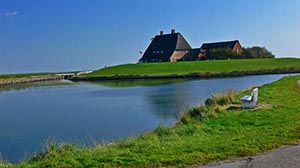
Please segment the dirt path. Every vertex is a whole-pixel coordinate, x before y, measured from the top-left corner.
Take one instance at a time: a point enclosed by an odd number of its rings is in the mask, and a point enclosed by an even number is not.
[[[214,163],[204,166],[198,166],[198,168],[300,168],[300,145],[298,144],[296,145],[283,147],[264,153],[251,157],[240,158],[238,159],[220,162]]]

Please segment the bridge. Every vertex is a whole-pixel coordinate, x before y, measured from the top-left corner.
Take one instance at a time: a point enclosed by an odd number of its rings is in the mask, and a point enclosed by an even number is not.
[[[74,72],[64,73],[60,73],[56,74],[56,76],[60,76],[64,79],[67,80],[71,79],[72,76],[83,74],[91,73],[93,71],[77,71],[79,72]]]

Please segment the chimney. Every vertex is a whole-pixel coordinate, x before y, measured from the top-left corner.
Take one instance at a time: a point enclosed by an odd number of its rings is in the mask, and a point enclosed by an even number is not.
[[[171,34],[175,34],[176,33],[175,29],[172,29],[171,32]]]
[[[164,31],[160,31],[160,35],[163,35],[164,33]]]

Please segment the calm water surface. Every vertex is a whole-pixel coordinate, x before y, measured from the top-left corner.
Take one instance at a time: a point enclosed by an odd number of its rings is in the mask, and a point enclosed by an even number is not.
[[[190,107],[202,103],[213,93],[217,93],[224,92],[230,89],[238,90],[242,90],[252,86],[257,86],[272,82],[279,79],[285,75],[266,75],[264,76],[252,76],[236,78],[215,79],[205,80],[190,80],[186,81],[180,80],[146,80],[136,81],[84,83],[74,83],[66,81],[43,83],[31,85],[21,85],[12,87],[0,88],[0,151],[2,158],[14,163],[21,161],[24,157],[29,156],[35,151],[41,151],[47,142],[54,139],[58,142],[65,141],[80,144],[89,144],[95,141],[100,142],[106,142],[120,138],[138,134],[152,130],[159,125],[173,125],[183,111],[185,111]]]

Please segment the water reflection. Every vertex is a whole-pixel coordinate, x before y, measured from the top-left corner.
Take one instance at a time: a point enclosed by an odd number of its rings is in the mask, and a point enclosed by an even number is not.
[[[191,95],[188,95],[188,87],[187,89],[185,85],[174,83],[176,84],[170,84],[163,87],[159,87],[150,91],[146,93],[144,97],[145,101],[151,105],[151,113],[157,117],[166,121],[167,120],[175,120],[180,117],[180,116],[184,109],[187,109],[190,98]]]
[[[18,84],[8,85],[0,86],[0,92],[7,91],[11,91],[16,90],[14,91],[19,91],[35,87],[51,87],[51,86],[55,87],[69,85],[75,84],[74,82],[67,80],[55,80],[51,81],[43,81],[28,83]]]
[[[142,109],[148,111],[156,117],[168,123],[173,122],[179,117],[183,110],[188,108],[189,96],[186,90],[185,84],[180,84],[184,82],[191,81],[193,80],[181,79],[167,79],[161,80],[155,79],[153,80],[139,80],[117,81],[89,82],[87,84],[109,87],[109,89],[105,90],[99,90],[88,93],[95,96],[116,97],[138,97],[139,101],[143,101],[148,104],[147,109]],[[115,89],[111,91],[111,87]]]

